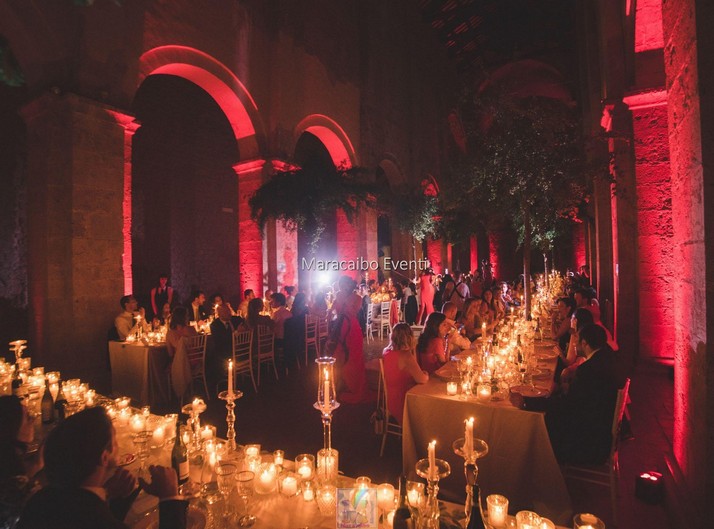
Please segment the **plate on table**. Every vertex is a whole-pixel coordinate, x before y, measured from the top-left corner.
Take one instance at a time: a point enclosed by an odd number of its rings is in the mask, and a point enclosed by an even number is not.
[[[187,510],[186,525],[186,529],[205,529],[207,525],[207,516],[205,511],[193,505],[189,505]],[[157,508],[147,514],[133,526],[133,529],[159,529],[159,512]]]
[[[136,455],[132,453],[121,454],[117,459],[117,466],[126,466],[132,463],[136,460]]]
[[[530,397],[528,398],[538,397],[542,397],[547,395],[547,391],[543,389],[526,385],[522,385],[518,386],[514,386],[510,388],[511,392],[520,394],[524,397]]]

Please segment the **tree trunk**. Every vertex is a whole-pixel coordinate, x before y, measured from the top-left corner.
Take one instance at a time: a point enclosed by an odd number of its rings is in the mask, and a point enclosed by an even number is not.
[[[544,284],[547,289],[549,286],[548,262],[548,258],[546,252],[543,253],[544,265]]]
[[[524,203],[524,231],[523,254],[524,295],[525,313],[527,319],[530,320],[531,306],[530,276],[531,240],[531,231],[529,206]]]

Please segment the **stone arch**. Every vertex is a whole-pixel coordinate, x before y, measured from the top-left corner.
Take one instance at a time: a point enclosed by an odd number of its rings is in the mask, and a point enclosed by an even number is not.
[[[300,121],[295,128],[295,141],[305,132],[311,133],[321,141],[328,151],[336,168],[342,166],[349,168],[358,164],[357,156],[351,141],[345,131],[338,123],[327,116],[320,114],[312,114]]]
[[[213,57],[202,51],[187,46],[170,45],[154,48],[144,53],[139,60],[139,73],[137,81],[137,88],[149,75],[166,74],[178,76],[188,80],[199,86],[214,99],[228,119],[238,144],[241,161],[254,159],[260,157],[265,142],[263,128],[255,101],[247,89],[230,69]]]
[[[382,158],[382,160],[378,163],[378,167],[381,168],[387,178],[389,185],[391,189],[396,189],[403,185],[407,185],[407,180],[396,157],[390,153],[385,153]]]
[[[499,91],[515,98],[521,98],[537,96],[560,100],[567,104],[574,104],[572,96],[562,75],[555,67],[539,61],[529,60],[515,61],[504,65],[492,73],[489,78],[480,85],[479,92]]]

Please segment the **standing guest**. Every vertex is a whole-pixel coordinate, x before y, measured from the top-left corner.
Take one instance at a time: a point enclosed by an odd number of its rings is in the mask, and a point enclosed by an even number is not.
[[[17,522],[23,505],[38,486],[35,476],[42,467],[41,451],[37,452],[35,459],[29,460],[27,456],[27,448],[34,438],[34,425],[33,420],[27,408],[17,396],[9,395],[0,397],[0,461],[0,528],[14,528]]]
[[[286,307],[286,298],[284,294],[280,293],[273,293],[271,300],[273,327],[275,339],[275,348],[282,350],[284,346],[284,329],[285,321],[292,318],[292,314]]]
[[[607,346],[604,328],[594,324],[590,324],[581,328],[578,334],[577,353],[584,358],[576,373],[567,393],[558,398],[553,399],[545,416],[546,424],[554,452],[559,462],[563,464],[600,464],[605,462],[609,456],[611,444],[611,430],[617,393],[619,386],[615,369],[614,352]]]
[[[464,306],[465,300],[471,296],[465,274],[456,271],[454,274],[457,279],[450,297],[441,300],[445,303],[450,301],[455,304],[458,312],[462,311]]]
[[[237,316],[238,316],[244,319],[247,317],[248,311],[248,305],[250,301],[256,297],[254,291],[251,289],[246,289],[244,292],[244,297],[238,307],[237,312]]]
[[[207,358],[209,383],[209,387],[215,388],[217,383],[224,378],[227,362],[232,356],[233,344],[233,334],[240,324],[242,319],[233,315],[229,304],[224,304],[217,307],[218,318],[213,321],[210,326],[211,332],[211,345]]]
[[[295,297],[295,287],[293,286],[286,286],[285,285],[284,290],[286,301],[286,305],[285,305],[288,310],[291,310]]]
[[[317,315],[319,317],[326,317],[328,309],[327,296],[328,294],[327,287],[323,287],[319,288],[313,299],[310,313]]]
[[[175,355],[182,338],[186,337],[197,336],[197,331],[193,326],[189,325],[188,314],[188,310],[184,307],[174,307],[171,317],[170,325],[166,337],[166,345],[169,358],[173,359]]]
[[[18,527],[24,529],[127,529],[123,520],[139,492],[134,476],[126,469],[117,469],[116,457],[118,450],[114,428],[103,407],[92,407],[71,416],[61,423],[48,435],[44,449],[45,471],[49,485],[35,494],[28,502],[22,513]],[[159,498],[159,529],[182,529],[186,527],[186,514],[188,503],[179,496],[176,472],[170,468],[151,465],[148,470],[153,480],[149,483],[139,478],[142,490]]]
[[[373,400],[373,395],[368,391],[363,352],[363,336],[357,316],[362,303],[360,296],[354,292],[350,293],[343,297],[337,317],[333,324],[327,341],[336,344],[334,355],[340,378],[340,390],[338,398],[341,402],[350,403],[361,403]]]
[[[152,317],[159,317],[161,314],[161,310],[166,302],[171,306],[173,299],[173,288],[168,285],[168,274],[160,274],[158,279],[159,285],[151,289],[150,294],[152,313]]]
[[[300,291],[295,297],[291,311],[292,317],[288,318],[284,321],[284,335],[283,358],[286,371],[291,368],[295,367],[297,363],[297,354],[305,348],[305,318],[309,311],[306,302],[306,295]]]
[[[422,272],[419,279],[419,309],[416,321],[417,325],[422,325],[424,321],[434,310],[434,304],[435,288],[432,282],[433,274],[432,268],[428,268]]]
[[[402,308],[405,322],[410,325],[414,325],[416,321],[418,312],[418,304],[416,298],[416,288],[414,284],[407,280],[402,281],[403,291],[403,306]]]
[[[398,323],[393,327],[390,337],[390,343],[383,351],[383,357],[384,375],[388,398],[387,406],[389,413],[402,425],[405,398],[407,391],[416,384],[425,384],[429,379],[429,375],[419,367],[415,354],[415,345],[412,331],[408,323]]]
[[[418,339],[416,350],[419,356],[419,361],[422,368],[430,375],[447,362],[445,338],[450,327],[444,314],[440,312],[434,312],[429,315],[426,321],[424,330]]]
[[[191,295],[191,302],[188,308],[188,313],[189,321],[195,321],[200,324],[206,321],[209,315],[204,306],[206,301],[206,296],[204,292],[200,290],[194,290]]]
[[[124,341],[128,336],[141,330],[146,331],[150,331],[150,326],[147,322],[145,316],[145,310],[142,308],[138,308],[138,303],[133,295],[125,295],[120,300],[120,304],[122,311],[115,319],[115,327],[120,341]]]

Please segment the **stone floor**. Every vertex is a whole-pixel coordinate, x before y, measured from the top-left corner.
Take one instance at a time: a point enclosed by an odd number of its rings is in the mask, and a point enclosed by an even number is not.
[[[662,470],[664,463],[663,453],[671,447],[673,384],[666,367],[654,365],[639,365],[632,382],[630,409],[634,438],[621,443],[621,476],[618,508],[620,528],[635,529],[641,528],[664,529],[671,527],[663,507],[648,505],[634,497],[635,477],[644,470]],[[259,391],[255,393],[249,380],[238,382],[245,395],[236,404],[237,443],[261,443],[264,450],[284,449],[290,459],[303,452],[314,453],[322,446],[322,428],[319,413],[312,407],[316,399],[317,373],[313,363],[308,367],[275,380],[274,374],[264,371]],[[376,404],[370,403],[361,405],[344,405],[334,412],[333,431],[333,445],[339,452],[341,471],[350,476],[368,475],[375,482],[396,482],[402,470],[400,440],[393,437],[388,438],[384,457],[379,457],[381,437],[374,436],[369,420]],[[609,527],[613,527],[609,491],[604,486],[568,481],[575,512],[591,512],[602,518]],[[203,420],[219,427],[219,436],[225,433],[225,409],[222,402],[211,400]],[[382,349],[384,341],[366,345],[366,356],[372,357]]]

